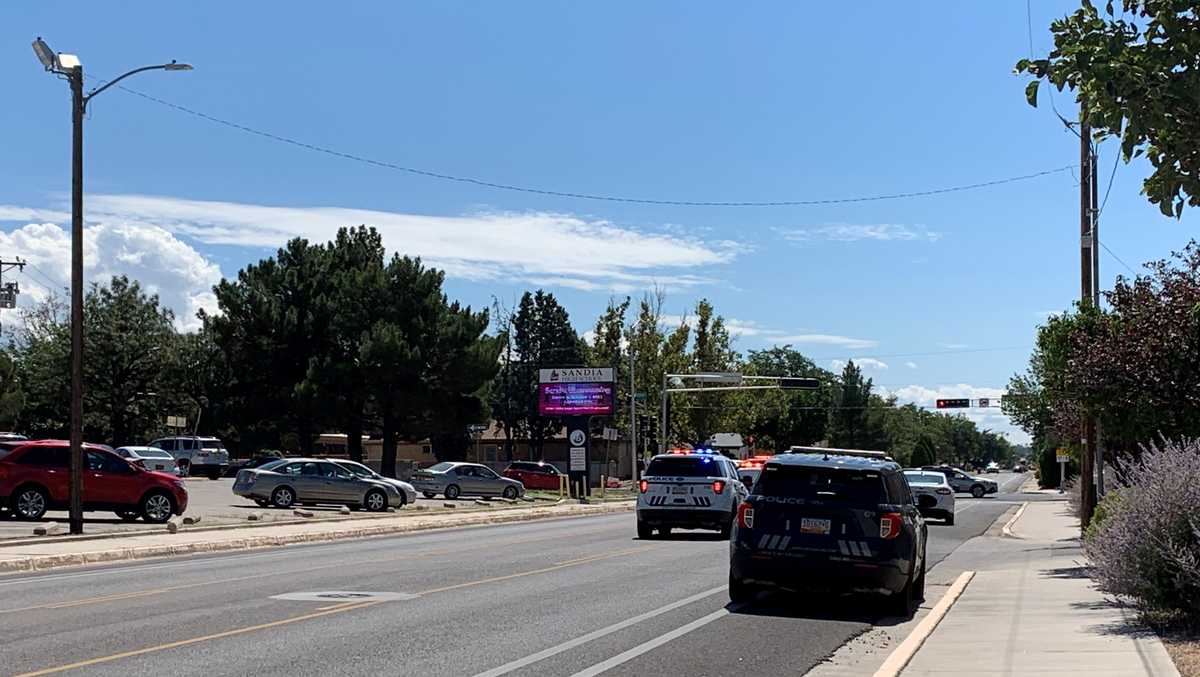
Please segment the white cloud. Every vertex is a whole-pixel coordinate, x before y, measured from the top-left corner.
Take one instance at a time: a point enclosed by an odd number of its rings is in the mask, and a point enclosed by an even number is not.
[[[159,295],[161,303],[175,312],[177,325],[182,329],[194,329],[200,324],[195,316],[199,309],[214,310],[217,304],[211,287],[222,279],[220,268],[190,246],[162,228],[141,224],[103,222],[86,227],[84,234],[85,281],[105,283],[115,275],[124,274],[140,281],[147,292]],[[0,231],[0,250],[25,259],[32,265],[25,272],[23,290],[34,300],[46,298],[49,287],[60,293],[69,286],[70,242],[69,232],[53,223],[32,223],[7,232]]]
[[[805,242],[815,240],[826,240],[847,242],[864,240],[885,241],[922,241],[935,242],[942,238],[942,233],[929,230],[923,226],[909,226],[898,224],[872,224],[866,225],[844,224],[836,224],[824,226],[807,228],[779,228],[775,230],[788,241],[797,242]]]
[[[479,281],[513,279],[572,287],[589,291],[628,292],[651,285],[689,287],[717,282],[715,278],[696,275],[689,271],[730,263],[747,248],[732,240],[711,242],[675,234],[654,233],[567,214],[540,212],[514,213],[483,213],[460,216],[435,216],[335,207],[282,207],[140,195],[90,195],[86,208],[87,221],[157,228],[210,245],[274,248],[297,236],[320,242],[332,239],[339,227],[363,224],[377,227],[390,251],[421,256],[428,264],[444,269],[450,276]],[[0,221],[37,215],[61,217],[61,213],[0,204]]]
[[[899,388],[880,388],[880,395],[885,396],[895,396],[899,404],[912,403],[922,407],[933,409],[937,399],[956,398],[966,398],[973,399],[1002,397],[1005,391],[1001,388],[981,387],[968,384],[947,384],[934,387],[911,385]],[[1029,435],[1013,424],[1010,419],[997,408],[979,409],[941,410],[945,413],[962,414],[974,422],[981,430],[989,429],[996,433],[1005,435],[1008,440],[1015,444],[1028,444],[1030,440]]]
[[[911,369],[917,369],[918,365],[914,362],[910,361],[906,362],[905,361],[905,366]]]
[[[889,369],[889,364],[875,358],[865,357],[863,358],[852,358],[852,361],[861,369],[865,370],[880,371]],[[834,359],[830,361],[831,371],[839,372],[847,366],[848,361],[839,359]]]
[[[773,342],[781,344],[816,345],[829,345],[852,349],[872,348],[878,345],[878,341],[873,340],[826,334],[796,334],[788,335],[784,334],[769,337]]]

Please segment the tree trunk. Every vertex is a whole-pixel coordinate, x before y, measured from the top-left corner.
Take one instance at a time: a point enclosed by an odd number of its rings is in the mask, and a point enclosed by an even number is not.
[[[362,437],[363,427],[361,412],[356,412],[349,417],[346,428],[347,436],[347,449],[350,460],[361,463],[363,459]]]
[[[393,416],[385,413],[382,418],[383,435],[380,468],[379,472],[386,477],[396,478],[397,440],[397,433]]]
[[[511,463],[514,459],[514,445],[512,431],[511,427],[508,425],[504,425],[505,441],[505,449],[506,461]]]

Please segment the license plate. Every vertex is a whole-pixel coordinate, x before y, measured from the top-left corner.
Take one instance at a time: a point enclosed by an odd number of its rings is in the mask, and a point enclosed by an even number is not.
[[[672,494],[689,494],[689,488],[685,486],[677,486],[672,488]]]
[[[826,535],[830,533],[831,521],[827,519],[801,518],[800,533],[811,534],[817,534]]]

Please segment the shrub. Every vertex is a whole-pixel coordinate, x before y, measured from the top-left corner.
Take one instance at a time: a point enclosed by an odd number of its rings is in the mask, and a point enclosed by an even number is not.
[[[1119,497],[1104,500],[1098,521],[1088,531],[1083,549],[1094,566],[1093,574],[1101,590],[1129,600],[1146,614],[1177,613],[1193,620],[1200,618],[1200,464],[1200,439],[1176,441],[1169,441],[1144,447],[1138,464],[1131,468],[1128,485],[1112,493]]]

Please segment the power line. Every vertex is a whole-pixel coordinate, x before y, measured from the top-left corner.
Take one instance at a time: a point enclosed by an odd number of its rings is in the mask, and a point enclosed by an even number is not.
[[[1061,114],[1057,108],[1054,95],[1054,84],[1049,82],[1047,90],[1051,106],[1053,112],[1067,129],[1078,137],[1080,133],[1075,130],[1072,122],[1068,120]],[[1031,12],[1031,0],[1026,0],[1027,31],[1029,54],[1031,60],[1035,58],[1035,54],[1033,42]]]
[[[843,198],[763,201],[703,201],[643,198],[553,190],[501,183],[396,164],[305,142],[217,117],[119,85],[118,89],[158,104],[210,122],[282,143],[343,159],[429,178],[473,185],[499,190],[549,196],[598,201],[654,205],[702,207],[756,207],[811,206],[881,201],[921,197],[972,190],[1033,179],[1067,171],[1075,165],[1070,165],[1017,176],[962,185],[908,192]]]
[[[1114,158],[1113,165],[1105,192],[1104,197],[1097,213],[1097,218],[1102,214],[1114,182],[1115,176],[1121,156],[1119,149]]]
[[[1098,239],[1097,238],[1097,243],[1114,259],[1127,269],[1132,274],[1136,277],[1139,274],[1134,269],[1112,251],[1108,246]]]

